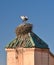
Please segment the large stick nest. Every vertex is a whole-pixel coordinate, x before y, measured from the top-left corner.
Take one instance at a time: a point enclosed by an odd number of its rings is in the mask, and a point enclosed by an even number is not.
[[[18,26],[16,29],[16,34],[17,36],[22,34],[26,34],[32,31],[32,24],[26,23],[28,24],[23,24]]]

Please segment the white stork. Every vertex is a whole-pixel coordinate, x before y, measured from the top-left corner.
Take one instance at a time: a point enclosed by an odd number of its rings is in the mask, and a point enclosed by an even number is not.
[[[20,18],[24,21],[22,22],[26,22],[28,19],[28,17],[26,16],[20,16]]]

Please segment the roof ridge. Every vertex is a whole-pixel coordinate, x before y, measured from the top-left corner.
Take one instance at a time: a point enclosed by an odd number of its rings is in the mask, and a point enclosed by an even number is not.
[[[28,33],[28,34],[30,38],[30,40],[33,46],[35,46],[35,44],[30,33]]]

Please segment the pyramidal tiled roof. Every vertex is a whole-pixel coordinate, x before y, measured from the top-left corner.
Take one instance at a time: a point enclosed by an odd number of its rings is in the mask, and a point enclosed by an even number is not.
[[[34,33],[33,32],[29,32],[27,35],[27,37],[23,39],[24,38],[19,37],[18,39],[18,37],[16,38],[7,45],[6,48],[14,48],[18,47],[29,48],[34,48],[32,47],[39,48],[43,48],[47,49],[48,47],[48,45],[41,39]]]

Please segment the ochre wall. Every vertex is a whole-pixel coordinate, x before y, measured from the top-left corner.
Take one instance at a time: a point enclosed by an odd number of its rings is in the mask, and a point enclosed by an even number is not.
[[[6,49],[7,53],[7,65],[54,65],[54,57],[49,51],[49,49],[45,49],[35,48],[18,48],[14,49]]]
[[[17,57],[18,63],[18,65],[26,65],[24,64],[29,65],[34,65],[34,48],[30,49],[32,48],[17,48],[18,53],[17,51],[18,59]]]
[[[36,48],[34,52],[34,65],[48,65],[49,64],[48,60],[49,54],[48,53],[48,49],[42,49]]]
[[[54,56],[49,50],[49,65],[54,65]]]
[[[15,55],[15,50],[13,49],[7,49],[7,65],[15,65],[16,64]]]

